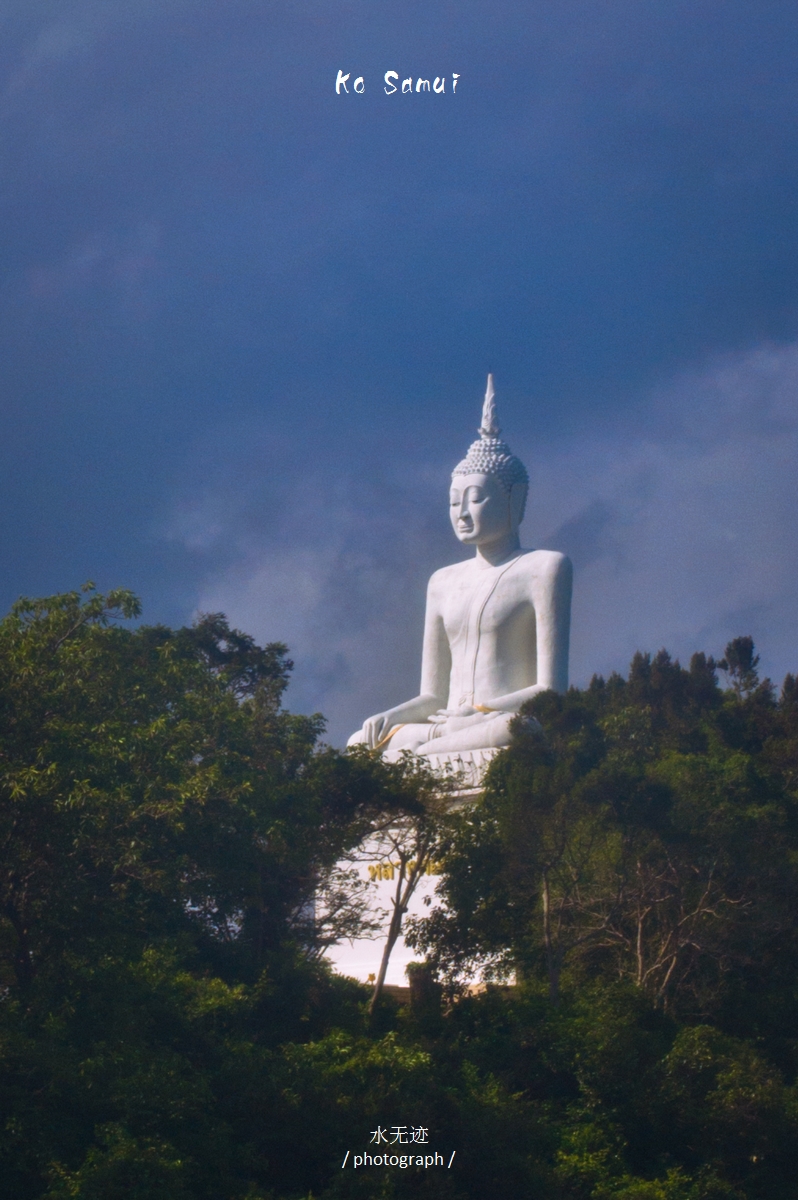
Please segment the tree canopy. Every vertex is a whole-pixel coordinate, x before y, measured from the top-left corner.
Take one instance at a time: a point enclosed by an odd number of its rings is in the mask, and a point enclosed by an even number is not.
[[[489,963],[498,975],[513,969],[525,974],[544,963],[553,1000],[564,970],[574,978],[626,978],[645,991],[655,1005],[691,1017],[716,1013],[746,986],[755,994],[764,963],[795,958],[796,901],[794,865],[798,841],[798,709],[795,680],[788,675],[778,700],[770,680],[759,682],[751,639],[739,638],[719,664],[696,653],[687,671],[665,653],[635,656],[628,677],[594,678],[588,689],[540,695],[527,707],[546,731],[539,736],[520,720],[513,744],[493,768],[483,804],[459,816],[440,893],[448,902],[417,928],[417,941],[452,978],[471,964]],[[731,675],[732,687],[723,692],[716,677],[719,668]]]
[[[790,1148],[798,1133],[797,1055],[798,683],[789,675],[780,691],[760,678],[752,639],[737,638],[718,662],[699,653],[685,670],[665,653],[635,656],[628,673],[530,703],[544,734],[520,720],[511,747],[496,758],[482,802],[452,812],[416,766],[325,747],[322,718],[295,716],[282,707],[291,665],[283,645],[260,647],[216,613],[180,630],[140,625],[138,601],[124,590],[101,596],[89,585],[83,592],[18,603],[0,624],[0,1171],[8,1195],[40,1200],[284,1200],[427,1197],[472,1200],[530,1194],[548,1200],[782,1200],[795,1196]],[[437,901],[412,932],[420,955],[407,1005],[331,974],[320,953],[333,939],[358,928],[362,896],[340,870],[375,831],[407,840],[407,878],[433,849],[441,870]],[[341,1169],[345,1154],[368,1150],[374,1130],[413,1126],[431,1150],[457,1153],[453,1169]]]

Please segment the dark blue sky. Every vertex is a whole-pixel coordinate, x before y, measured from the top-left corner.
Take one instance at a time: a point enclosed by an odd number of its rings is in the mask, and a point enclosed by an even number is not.
[[[751,631],[774,675],[796,667],[796,484],[798,469],[798,9],[793,3],[553,1],[268,3],[263,0],[6,0],[0,12],[0,473],[1,601],[76,587],[86,578],[135,588],[149,620],[188,621],[196,609],[223,608],[250,633],[289,641],[297,664],[293,705],[327,711],[332,737],[415,689],[425,577],[459,552],[445,521],[447,474],[474,434],[486,371],[495,372],[502,428],[534,478],[525,540],[569,551],[576,566],[573,678],[624,667],[634,648],[721,651],[728,637]],[[445,94],[384,95],[382,75],[391,68],[401,77],[447,77]],[[337,69],[366,77],[364,95],[335,96]]]

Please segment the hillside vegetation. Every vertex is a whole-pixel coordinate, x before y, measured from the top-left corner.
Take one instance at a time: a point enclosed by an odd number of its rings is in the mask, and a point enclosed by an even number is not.
[[[128,625],[140,613],[135,598],[122,590],[103,597],[90,589],[18,605],[0,624],[0,1179],[14,1200],[317,1200],[431,1198],[442,1200],[788,1200],[796,1195],[791,1151],[798,1135],[798,684],[788,675],[780,692],[759,677],[751,639],[736,638],[720,663],[696,654],[686,670],[664,653],[635,656],[627,678],[594,679],[587,689],[540,696],[529,706],[545,733],[520,720],[513,745],[495,761],[482,803],[448,815],[431,803],[430,781],[416,767],[325,748],[322,719],[293,716],[281,706],[291,664],[282,645],[259,646],[214,614],[185,629]],[[435,823],[440,901],[410,930],[419,958],[407,1007],[385,996],[369,1013],[369,990],[328,972],[323,946],[364,919],[360,896],[334,868],[371,831],[393,821]],[[451,1167],[352,1167],[355,1154],[457,1151]],[[478,976],[493,980],[477,992],[466,985]]]

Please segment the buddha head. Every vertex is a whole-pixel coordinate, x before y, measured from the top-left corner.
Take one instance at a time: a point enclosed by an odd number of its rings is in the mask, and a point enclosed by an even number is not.
[[[472,443],[467,455],[453,470],[450,496],[450,513],[455,535],[466,545],[479,545],[517,534],[524,512],[528,489],[528,475],[524,466],[500,437],[500,429],[497,424],[492,375],[488,375],[479,439]]]

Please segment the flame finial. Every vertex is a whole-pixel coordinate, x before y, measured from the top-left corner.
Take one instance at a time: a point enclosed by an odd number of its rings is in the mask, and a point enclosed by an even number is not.
[[[481,425],[478,431],[483,439],[499,437],[501,431],[497,421],[495,399],[495,393],[492,374],[488,374],[486,391],[484,399]]]

